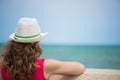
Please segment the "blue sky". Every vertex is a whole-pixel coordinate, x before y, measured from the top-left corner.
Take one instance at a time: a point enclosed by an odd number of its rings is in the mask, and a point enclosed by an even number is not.
[[[0,0],[0,38],[0,42],[7,42],[5,41],[9,40],[9,35],[15,31],[16,25],[18,21],[21,17],[27,17],[36,18],[38,21],[40,25],[42,33],[43,32],[47,32],[49,33],[47,37],[41,41],[41,43],[48,44],[70,44],[95,45],[120,45],[120,1],[118,0]]]

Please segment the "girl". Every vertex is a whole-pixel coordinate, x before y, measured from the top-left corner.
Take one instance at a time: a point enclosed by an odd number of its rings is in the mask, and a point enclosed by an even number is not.
[[[16,32],[10,35],[11,40],[6,43],[4,48],[3,51],[3,57],[0,61],[1,74],[2,80],[47,80],[53,75],[78,75],[82,74],[85,70],[85,66],[77,62],[64,62],[52,59],[44,59],[39,58],[42,53],[42,50],[40,46],[39,45],[40,40],[46,36],[48,34],[46,33],[41,33],[40,30],[39,24],[38,24],[36,19],[32,18],[21,18],[18,23],[17,25]]]

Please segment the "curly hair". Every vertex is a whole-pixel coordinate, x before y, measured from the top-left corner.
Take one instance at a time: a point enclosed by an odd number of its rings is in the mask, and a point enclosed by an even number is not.
[[[39,42],[27,43],[22,43],[16,42],[12,40],[10,41],[8,41],[4,47],[3,53],[2,57],[3,55],[3,67],[7,70],[7,74],[5,74],[9,76],[13,79],[11,80],[22,80],[31,79],[34,75],[35,69],[37,66],[37,64],[35,62],[37,58],[38,57],[42,54],[42,50],[40,46],[39,47]]]

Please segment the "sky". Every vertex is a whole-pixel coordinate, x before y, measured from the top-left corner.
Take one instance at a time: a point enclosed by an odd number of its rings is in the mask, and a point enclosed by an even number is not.
[[[35,18],[38,20],[41,30],[41,32],[48,32],[48,33],[47,37],[42,40],[41,39],[41,43],[46,44],[71,44],[90,45],[120,45],[120,0],[0,0],[0,42],[5,42],[9,40],[10,39],[9,36],[11,33],[15,32],[16,26],[17,23],[20,18],[24,17]]]

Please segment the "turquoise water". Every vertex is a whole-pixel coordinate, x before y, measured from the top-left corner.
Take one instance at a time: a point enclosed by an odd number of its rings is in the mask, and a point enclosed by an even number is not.
[[[58,59],[56,60],[67,61],[77,61],[82,63],[88,68],[100,68],[107,69],[105,68],[110,69],[120,69],[120,46],[87,46],[71,45],[41,45],[42,49],[43,49],[43,53],[41,57],[47,58]]]
[[[72,46],[68,45],[42,45],[43,51],[42,57],[48,58],[59,59],[57,60],[68,61],[77,61],[82,63],[88,68],[102,68],[107,69],[105,68],[109,69],[107,68],[112,69],[120,69],[120,46],[87,46],[71,45]]]

